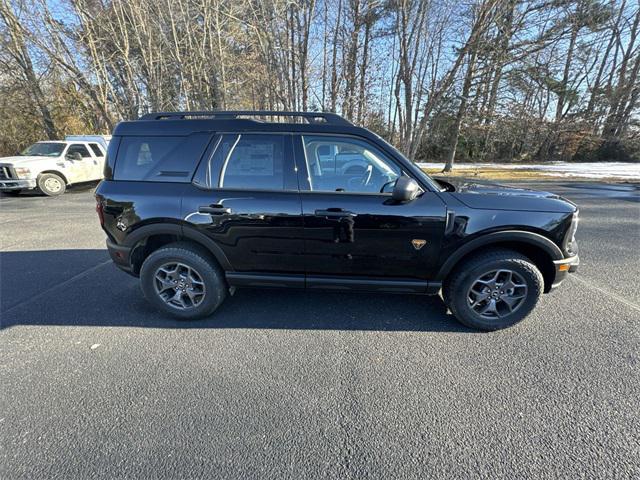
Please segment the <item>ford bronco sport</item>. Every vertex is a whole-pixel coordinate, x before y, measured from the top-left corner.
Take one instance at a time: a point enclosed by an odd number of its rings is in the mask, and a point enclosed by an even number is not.
[[[521,321],[533,309],[542,293],[548,292],[579,266],[575,236],[579,211],[573,203],[549,192],[432,179],[385,141],[365,128],[358,128],[334,113],[236,111],[157,113],[117,124],[108,151],[103,180],[96,190],[97,210],[111,257],[121,269],[140,278],[143,294],[158,310],[182,319],[197,319],[211,314],[236,287],[274,287],[321,288],[421,294],[441,294],[450,311],[465,325],[484,330],[502,329]]]

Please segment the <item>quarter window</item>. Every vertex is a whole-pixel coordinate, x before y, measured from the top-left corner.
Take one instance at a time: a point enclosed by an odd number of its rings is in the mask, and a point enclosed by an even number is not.
[[[115,166],[114,180],[124,180],[162,182],[190,182],[194,170],[206,148],[212,135],[204,133],[200,133],[187,136],[168,136],[122,137]]]
[[[394,183],[401,174],[401,169],[376,148],[366,142],[357,139],[345,137],[304,136],[303,140],[311,191],[366,193],[387,193],[392,191]]]

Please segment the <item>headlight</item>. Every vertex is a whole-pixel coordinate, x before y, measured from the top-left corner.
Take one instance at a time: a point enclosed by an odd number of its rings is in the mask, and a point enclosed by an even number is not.
[[[31,175],[30,169],[25,167],[16,167],[14,169],[18,177],[18,178],[25,179],[30,177]]]
[[[575,239],[575,235],[578,225],[579,220],[578,216],[578,212],[574,212],[571,224],[565,235],[563,246],[564,251],[566,255],[572,256],[577,255],[578,251],[578,247],[577,243]]]

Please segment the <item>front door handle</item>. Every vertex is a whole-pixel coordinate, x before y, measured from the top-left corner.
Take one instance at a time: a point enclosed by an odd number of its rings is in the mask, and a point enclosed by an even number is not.
[[[211,205],[200,206],[198,209],[198,213],[214,215],[224,215],[232,213],[232,209],[219,204],[213,204]]]
[[[358,215],[353,212],[347,211],[340,209],[335,209],[331,208],[324,210],[315,210],[315,216],[324,217],[337,218],[354,217]]]

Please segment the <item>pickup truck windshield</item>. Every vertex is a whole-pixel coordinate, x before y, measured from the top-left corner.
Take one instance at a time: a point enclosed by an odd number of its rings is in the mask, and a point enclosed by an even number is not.
[[[61,143],[48,143],[37,143],[32,145],[20,153],[21,156],[38,156],[57,157],[61,155],[66,145],[67,144]]]

